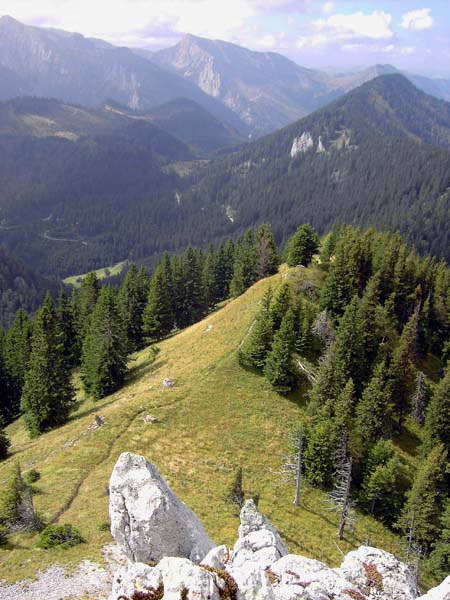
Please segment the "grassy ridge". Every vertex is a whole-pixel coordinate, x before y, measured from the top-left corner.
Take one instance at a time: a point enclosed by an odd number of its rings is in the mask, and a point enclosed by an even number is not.
[[[72,524],[80,529],[88,543],[65,551],[54,549],[46,551],[35,549],[36,536],[22,535],[14,538],[10,549],[0,550],[0,578],[11,580],[32,575],[38,569],[55,562],[75,565],[84,557],[100,559],[102,546],[111,539],[109,534],[98,530],[98,526],[108,520],[108,500],[106,491],[111,470],[121,451],[139,452],[156,465],[178,496],[191,507],[203,522],[208,532],[217,543],[233,544],[237,537],[238,516],[222,499],[238,466],[244,469],[244,488],[261,495],[260,507],[279,529],[292,552],[301,553],[337,565],[342,554],[370,539],[371,544],[399,553],[398,539],[380,524],[365,516],[359,516],[354,530],[336,545],[337,516],[330,511],[324,493],[305,486],[302,508],[293,507],[293,485],[283,483],[278,473],[282,455],[288,447],[288,435],[304,405],[305,387],[287,399],[275,393],[263,378],[238,367],[236,351],[253,321],[263,295],[270,284],[275,291],[289,272],[282,267],[280,274],[259,282],[239,298],[231,302],[199,323],[162,342],[155,363],[151,364],[148,349],[134,355],[128,383],[121,391],[95,404],[79,395],[80,404],[70,423],[35,440],[29,441],[20,420],[6,429],[13,442],[13,455],[0,465],[0,489],[4,485],[13,462],[19,459],[23,472],[32,467],[40,471],[42,476],[36,487],[42,492],[35,496],[36,507],[46,520]],[[101,414],[107,422],[101,429],[89,429],[95,414]],[[298,277],[320,277],[320,272],[304,268]],[[142,418],[151,413],[161,421],[157,424],[145,424]],[[164,389],[161,382],[165,376],[175,380],[174,388]]]

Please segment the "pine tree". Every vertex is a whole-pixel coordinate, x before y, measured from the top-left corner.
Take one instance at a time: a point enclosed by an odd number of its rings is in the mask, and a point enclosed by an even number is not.
[[[48,293],[35,319],[31,344],[32,348],[25,377],[21,406],[24,416],[25,425],[31,436],[35,436],[66,421],[73,406],[74,400],[74,391],[71,381],[71,375],[66,363],[64,355],[64,338],[55,309]]]
[[[201,256],[199,252],[194,250],[192,246],[188,246],[182,257],[183,272],[182,291],[182,311],[179,317],[179,327],[185,327],[196,322],[206,313],[206,300],[202,283],[202,270],[203,266]]]
[[[64,355],[67,367],[70,368],[76,365],[76,358],[75,354],[76,350],[76,340],[75,325],[72,311],[67,298],[63,287],[61,287],[58,298],[56,312],[63,338]]]
[[[448,455],[450,452],[450,364],[449,362],[442,378],[435,389],[426,414],[424,447],[426,451],[430,451],[435,444],[442,443]]]
[[[128,352],[133,352],[143,347],[143,334],[142,330],[143,314],[147,299],[147,282],[145,281],[143,272],[138,270],[135,264],[131,263],[123,283],[120,289],[118,298],[119,308],[124,323],[128,346]]]
[[[410,402],[415,389],[416,371],[414,364],[416,353],[418,313],[415,311],[404,328],[398,344],[394,351],[388,370],[387,393],[395,402],[394,409],[394,413],[397,418],[397,426],[399,431],[401,431],[404,418],[410,410]]]
[[[290,285],[287,283],[283,283],[280,288],[271,309],[270,314],[272,321],[274,330],[276,331],[280,328],[282,320],[289,308],[293,307],[292,292]]]
[[[256,268],[257,278],[260,279],[267,277],[276,273],[278,269],[279,261],[277,248],[270,225],[266,224],[261,224],[256,231]]]
[[[253,367],[262,370],[266,364],[267,355],[271,348],[273,337],[273,325],[269,309],[272,296],[272,291],[270,287],[265,294],[263,299],[261,311],[257,315],[255,321],[249,334],[238,354],[239,361],[242,366]]]
[[[241,294],[257,280],[257,275],[256,271],[257,263],[254,234],[252,230],[248,229],[244,237],[239,239],[235,247],[233,270],[233,275],[230,284],[230,292],[233,297],[237,297]]]
[[[71,301],[76,337],[75,353],[77,364],[79,363],[81,356],[81,350],[83,342],[89,327],[91,314],[97,301],[100,287],[96,272],[91,272],[83,279],[79,290],[73,294]]]
[[[127,358],[126,354],[127,344],[124,327],[113,290],[108,287],[103,287],[100,292],[97,303],[92,313],[90,325],[83,343],[81,369],[81,378],[85,389],[88,394],[92,395],[94,399],[99,399],[115,391],[122,385],[127,369]]]
[[[16,314],[14,321],[7,333],[4,340],[4,376],[8,383],[5,391],[3,403],[3,416],[9,421],[18,415],[20,408],[20,400],[24,384],[25,374],[27,368],[31,350],[32,324],[25,310],[19,309]]]
[[[386,366],[383,361],[375,367],[373,375],[367,386],[363,391],[362,398],[356,409],[356,424],[357,430],[362,439],[366,443],[376,442],[379,438],[390,436],[392,432],[393,406],[393,402],[387,388]]]
[[[170,296],[171,287],[167,277],[167,272],[163,264],[158,264],[150,281],[146,306],[145,306],[142,317],[143,335],[153,341],[161,339],[170,332],[174,324],[174,315],[172,309],[172,300]]]
[[[443,480],[443,474],[445,466],[445,451],[443,445],[439,444],[433,448],[426,458],[418,467],[413,484],[407,495],[407,499],[402,511],[398,524],[407,541],[407,559],[414,548],[421,547],[428,551],[433,541],[437,538],[439,531],[439,516],[441,512],[441,491]]]
[[[305,436],[305,447],[303,453],[303,461],[306,479],[313,485],[323,487],[327,487],[331,482],[334,469],[334,455],[336,444],[336,431],[331,421],[329,413],[323,409],[315,418],[311,424],[307,429]]]
[[[289,309],[283,318],[280,329],[275,333],[271,350],[268,354],[264,370],[264,375],[274,389],[281,393],[288,393],[293,389],[296,379],[292,358],[295,343],[294,330],[295,317],[292,309]]]
[[[440,531],[439,538],[433,545],[433,549],[430,555],[429,563],[431,567],[433,574],[436,578],[442,579],[446,577],[450,571],[450,501],[447,500],[443,511],[439,519],[440,525]]]
[[[320,240],[319,236],[312,228],[305,224],[302,224],[288,241],[286,247],[286,261],[289,266],[293,267],[300,264],[304,266],[309,265],[314,254],[318,251]]]
[[[0,427],[0,460],[7,458],[10,445],[10,442],[5,433],[3,429],[3,428]]]

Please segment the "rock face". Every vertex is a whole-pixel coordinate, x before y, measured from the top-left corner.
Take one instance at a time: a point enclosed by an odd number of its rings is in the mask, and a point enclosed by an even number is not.
[[[223,598],[236,600],[450,600],[450,576],[439,586],[418,599],[414,578],[408,568],[390,553],[370,547],[363,546],[345,556],[340,568],[332,569],[317,560],[289,554],[277,530],[258,509],[252,501],[247,501],[241,511],[239,537],[232,551],[223,545],[214,548],[195,515],[175,497],[156,469],[142,457],[126,453],[121,455],[111,478],[110,510],[113,535],[132,561],[115,574],[110,600],[152,597],[168,600],[219,600]],[[152,567],[143,563],[156,558],[161,560]],[[193,563],[200,555],[205,556],[199,566]]]
[[[299,154],[305,153],[314,147],[314,141],[312,136],[310,132],[303,132],[301,136],[297,138],[294,138],[290,153],[291,158],[295,158]]]
[[[214,546],[196,515],[178,499],[153,465],[147,462],[144,457],[129,453],[122,453],[114,468],[110,482],[110,514],[112,535],[123,551],[132,562],[144,562],[157,561],[166,556],[188,558],[197,564]]]

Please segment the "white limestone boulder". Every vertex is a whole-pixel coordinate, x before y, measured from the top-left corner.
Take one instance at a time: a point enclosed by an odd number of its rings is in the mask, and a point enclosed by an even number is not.
[[[363,546],[347,554],[340,568],[336,571],[351,582],[361,591],[371,598],[375,596],[379,600],[414,600],[417,596],[417,586],[413,575],[408,567],[393,555],[385,551],[372,547]]]
[[[359,590],[334,570],[319,561],[290,554],[281,558],[270,567],[270,573],[273,580],[273,589],[276,600],[293,600],[300,598],[307,600],[348,600],[353,596],[358,597]]]
[[[226,545],[222,545],[214,548],[209,552],[201,562],[201,565],[210,567],[215,569],[224,570],[230,559],[230,552]]]
[[[288,549],[282,540],[277,529],[265,516],[257,507],[252,499],[246,501],[240,512],[240,525],[238,531],[239,539],[237,543],[251,533],[264,530],[268,531],[273,534],[273,542],[280,556],[284,556],[288,553]]]
[[[293,160],[297,155],[305,153],[312,149],[314,146],[314,140],[310,132],[303,132],[300,137],[294,138],[291,149],[290,154]]]
[[[418,600],[450,600],[450,576],[448,576],[440,585],[436,587],[431,589],[428,593],[420,597]]]
[[[144,457],[130,453],[122,453],[115,466],[110,480],[109,495],[109,508],[111,524],[111,533],[123,552],[131,561],[147,563],[153,561],[158,561],[165,556],[190,558],[194,563],[199,563],[214,546],[200,521],[190,509],[179,500],[159,473],[155,466],[147,462]]]
[[[130,598],[137,592],[146,593],[157,590],[162,583],[162,575],[159,567],[153,567],[139,562],[137,563],[130,563],[120,568],[114,575],[111,594],[108,600],[117,600],[121,597]]]

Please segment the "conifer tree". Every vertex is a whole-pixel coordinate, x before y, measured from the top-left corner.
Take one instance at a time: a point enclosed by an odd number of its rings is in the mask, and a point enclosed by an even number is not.
[[[127,369],[127,343],[124,327],[113,290],[108,287],[103,287],[100,292],[97,303],[92,313],[89,328],[83,343],[81,369],[81,378],[85,389],[88,394],[92,395],[94,399],[99,399],[115,391],[122,385]]]
[[[276,390],[281,393],[287,393],[291,391],[295,384],[296,378],[292,360],[292,354],[295,343],[294,330],[295,318],[293,310],[290,308],[286,313],[281,323],[280,329],[275,333],[271,350],[268,354],[264,370],[265,377],[274,388]]]
[[[31,344],[32,348],[25,377],[21,406],[24,416],[25,425],[32,438],[45,431],[66,421],[73,406],[74,398],[74,391],[71,381],[71,375],[64,356],[64,338],[56,312],[49,294],[48,293],[35,319]]]
[[[318,251],[320,239],[317,233],[310,227],[306,224],[302,224],[288,241],[286,247],[286,261],[289,266],[293,267],[300,264],[304,266],[308,266],[314,254]]]
[[[142,330],[143,314],[147,299],[147,284],[143,276],[143,272],[138,270],[135,264],[131,263],[123,283],[120,289],[118,299],[119,307],[124,325],[126,334],[128,352],[133,352],[141,348],[143,344],[143,334]]]
[[[446,577],[450,571],[450,501],[447,499],[444,509],[439,519],[440,525],[440,531],[439,538],[433,545],[433,549],[431,553],[429,562],[434,576],[440,579],[442,579]]]
[[[67,367],[68,369],[76,365],[76,358],[75,354],[76,350],[76,338],[74,317],[63,287],[61,287],[58,298],[58,302],[56,308],[56,312],[62,334],[63,340],[64,355]]]
[[[357,430],[362,439],[366,443],[372,443],[383,437],[391,435],[392,431],[393,407],[393,402],[387,388],[386,366],[384,362],[381,362],[375,367],[373,375],[363,392],[361,400],[356,409],[356,420]]]
[[[172,300],[170,296],[170,291],[171,287],[167,279],[166,269],[163,264],[158,264],[150,281],[149,291],[146,305],[143,312],[142,321],[143,332],[144,336],[154,341],[162,338],[170,332],[174,324],[174,315],[172,309]]]
[[[279,260],[277,248],[271,228],[269,224],[261,224],[256,231],[256,268],[257,278],[260,279],[267,277],[276,273],[279,265]]]
[[[307,430],[305,437],[306,444],[303,453],[303,461],[306,479],[313,485],[327,487],[331,482],[334,469],[334,456],[336,444],[336,431],[330,418],[330,414],[323,410],[318,413]]]
[[[202,284],[204,291],[206,308],[210,309],[214,307],[220,296],[220,291],[217,279],[217,256],[212,244],[211,243],[204,258],[202,273]]]
[[[97,301],[100,287],[96,272],[91,272],[83,279],[78,292],[74,293],[71,299],[71,304],[77,341],[75,348],[75,355],[78,364],[81,357],[81,348],[89,326],[91,314]]]
[[[395,401],[394,410],[397,421],[398,430],[401,431],[404,419],[410,410],[410,402],[415,389],[416,373],[414,362],[416,351],[418,312],[415,311],[404,328],[397,346],[394,351],[388,370],[388,380],[386,388],[389,396]]]
[[[10,442],[5,433],[2,427],[0,427],[0,460],[7,458],[10,445]]]
[[[4,348],[3,352],[4,360],[4,376],[7,382],[7,386],[4,392],[3,401],[3,415],[9,421],[19,414],[20,406],[20,400],[22,393],[26,371],[31,351],[32,324],[27,314],[23,309],[19,309],[16,314],[14,321],[7,333],[4,340]]]
[[[201,254],[193,249],[192,246],[188,246],[182,257],[183,271],[183,283],[182,288],[183,306],[181,314],[179,316],[179,323],[180,327],[185,327],[198,321],[205,313],[207,308],[204,290],[202,283],[202,271],[203,267]]]
[[[261,311],[257,314],[255,321],[249,334],[238,354],[239,361],[242,366],[254,367],[261,370],[263,369],[266,362],[267,355],[271,347],[273,336],[273,325],[269,309],[272,296],[272,291],[270,287],[264,295]]]
[[[254,234],[252,230],[248,229],[244,237],[239,239],[235,247],[233,270],[233,275],[230,284],[230,292],[233,297],[237,297],[241,294],[257,280],[256,266],[257,262]]]
[[[270,315],[273,323],[273,327],[275,331],[279,329],[283,318],[287,312],[289,308],[293,307],[292,292],[290,285],[287,283],[283,283],[280,288],[276,296],[270,312]]]
[[[421,547],[428,551],[433,541],[437,539],[439,531],[439,516],[441,512],[441,492],[445,462],[445,451],[442,444],[437,444],[418,467],[412,486],[407,495],[407,499],[402,511],[398,524],[408,543],[407,558],[414,547]]]
[[[245,497],[243,487],[243,472],[242,467],[239,467],[236,472],[234,478],[230,487],[227,494],[225,495],[224,500],[232,504],[236,505],[240,508],[243,506]]]
[[[444,446],[448,455],[450,455],[450,364],[449,362],[442,378],[435,389],[426,414],[425,431],[424,447],[426,451],[430,451],[434,445],[441,442]]]

